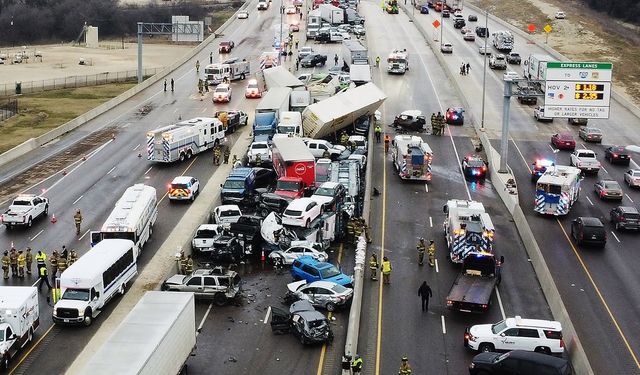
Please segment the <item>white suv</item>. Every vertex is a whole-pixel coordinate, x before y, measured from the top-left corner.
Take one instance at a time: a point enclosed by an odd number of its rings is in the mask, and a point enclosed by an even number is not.
[[[564,352],[564,343],[562,337],[562,330],[560,322],[554,321],[531,319],[522,319],[519,315],[514,318],[508,318],[495,324],[487,324],[475,325],[466,329],[464,336],[464,344],[471,349],[482,352],[487,352],[521,350],[560,355]]]
[[[199,193],[199,182],[196,178],[189,176],[179,176],[174,178],[168,188],[168,196],[170,201],[177,200],[189,200],[193,201]]]
[[[227,102],[227,103],[231,101],[232,91],[231,86],[228,84],[219,84],[215,89],[213,93],[213,101],[214,103],[219,102]]]
[[[285,210],[282,216],[282,224],[286,225],[304,227],[308,228],[310,223],[316,219],[321,213],[321,206],[315,201],[310,198],[299,198],[292,201]]]

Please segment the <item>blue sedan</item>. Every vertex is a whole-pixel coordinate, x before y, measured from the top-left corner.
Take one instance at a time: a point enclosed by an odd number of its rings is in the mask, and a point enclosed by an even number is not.
[[[420,9],[420,13],[423,14],[429,14],[429,10],[428,5],[424,4],[426,5],[422,5]]]

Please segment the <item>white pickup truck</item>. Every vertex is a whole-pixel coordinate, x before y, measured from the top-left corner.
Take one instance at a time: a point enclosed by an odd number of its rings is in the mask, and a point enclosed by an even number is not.
[[[33,220],[41,216],[45,216],[48,214],[49,206],[49,202],[48,198],[34,195],[18,195],[9,207],[7,211],[0,216],[1,223],[10,229],[14,226],[24,226],[31,227]]]
[[[198,252],[209,249],[213,248],[215,238],[222,232],[222,228],[216,224],[201,224],[198,228],[194,237],[192,240],[192,248],[193,252]]]
[[[585,149],[576,149],[570,156],[570,165],[579,168],[583,172],[587,172],[598,173],[601,167],[601,163],[597,160],[595,152],[591,150]]]

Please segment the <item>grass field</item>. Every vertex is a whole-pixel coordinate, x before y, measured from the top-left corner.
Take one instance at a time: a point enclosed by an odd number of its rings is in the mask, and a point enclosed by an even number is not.
[[[0,154],[22,143],[27,140],[41,135],[71,120],[113,98],[134,86],[135,82],[131,83],[123,83],[109,84],[97,86],[58,90],[20,96],[18,100],[19,114],[7,120],[0,123]]]

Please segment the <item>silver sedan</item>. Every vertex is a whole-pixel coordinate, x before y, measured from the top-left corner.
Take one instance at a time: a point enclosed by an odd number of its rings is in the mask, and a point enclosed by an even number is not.
[[[310,245],[304,244],[306,245],[300,245],[292,246],[286,250],[279,250],[271,252],[269,255],[270,260],[274,261],[278,258],[280,258],[283,264],[290,265],[294,262],[294,260],[302,256],[310,256],[319,261],[324,262],[328,261],[328,254],[322,250],[319,244]]]
[[[580,138],[587,142],[592,142],[601,143],[603,135],[602,131],[598,128],[592,127],[581,127],[578,134]]]
[[[333,282],[325,281],[316,281],[309,284],[304,280],[289,283],[287,287],[289,291],[288,295],[298,300],[307,300],[315,307],[323,308],[329,311],[334,311],[338,307],[346,305],[353,295],[353,289],[342,286]],[[286,299],[291,297],[284,297]]]
[[[624,173],[624,180],[630,188],[631,187],[640,187],[640,170],[636,169],[631,169]]]

